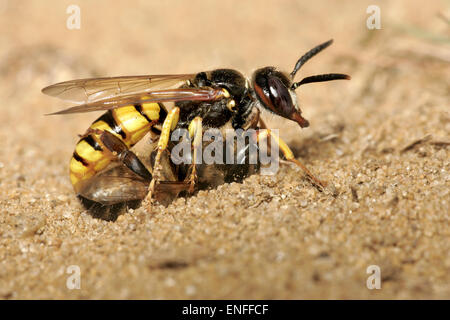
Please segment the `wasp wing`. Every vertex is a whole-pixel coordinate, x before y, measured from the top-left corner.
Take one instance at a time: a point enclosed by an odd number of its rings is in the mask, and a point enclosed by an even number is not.
[[[202,88],[183,88],[162,90],[154,91],[147,93],[116,97],[75,106],[50,114],[51,115],[77,113],[109,110],[129,105],[133,105],[145,103],[164,102],[189,101],[209,101],[218,99],[224,96],[224,91],[221,89],[217,89],[209,87],[204,87]]]
[[[195,74],[182,74],[180,75],[152,75],[128,76],[81,79],[66,81],[51,85],[42,89],[42,93],[67,101],[78,104],[85,104],[100,100],[111,99],[117,97],[153,91],[162,89],[175,88],[179,87],[187,81],[194,78]]]
[[[58,83],[42,89],[42,93],[79,104],[64,110],[53,113],[51,114],[65,114],[108,110],[125,106],[144,103],[158,102],[195,101],[207,101],[221,98],[224,94],[223,90],[210,87],[194,88],[182,88],[187,82],[195,77],[195,74],[183,74],[179,75],[158,75],[132,76],[101,78],[83,79],[74,80]]]

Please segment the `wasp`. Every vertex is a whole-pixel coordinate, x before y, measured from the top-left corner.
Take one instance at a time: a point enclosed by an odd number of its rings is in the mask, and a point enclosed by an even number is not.
[[[97,111],[107,111],[94,122],[77,143],[70,162],[70,180],[77,195],[86,206],[98,205],[109,206],[135,201],[172,199],[182,193],[192,193],[201,186],[211,187],[225,182],[240,181],[248,175],[258,171],[259,165],[238,164],[230,165],[198,164],[196,148],[203,143],[202,136],[206,129],[217,129],[230,128],[234,130],[255,130],[257,143],[263,139],[278,145],[286,160],[299,166],[316,186],[324,187],[325,183],[316,178],[294,155],[286,143],[264,124],[260,114],[263,110],[296,122],[302,128],[308,127],[309,123],[303,116],[298,104],[295,90],[303,84],[350,78],[347,74],[332,73],[309,76],[298,82],[294,82],[295,76],[304,63],[331,44],[330,40],[311,49],[298,60],[290,74],[284,73],[271,66],[257,69],[249,80],[234,69],[220,69],[192,74],[128,76],[82,79],[58,83],[42,89],[42,93],[69,101],[77,105],[52,114],[66,114]],[[178,128],[186,129],[191,140],[193,153],[188,164],[175,165],[170,157],[173,146],[170,136]],[[133,146],[149,134],[150,148],[142,157],[133,152]]]

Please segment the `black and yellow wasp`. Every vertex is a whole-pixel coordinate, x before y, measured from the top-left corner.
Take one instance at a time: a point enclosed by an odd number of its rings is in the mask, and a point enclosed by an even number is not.
[[[293,82],[295,75],[305,62],[331,44],[332,39],[312,49],[299,59],[289,76],[273,67],[266,67],[256,70],[250,81],[237,71],[230,69],[221,69],[193,74],[128,76],[73,80],[55,84],[42,89],[43,93],[69,101],[78,105],[52,114],[66,114],[106,110],[104,114],[96,120],[78,142],[70,162],[70,179],[77,194],[86,205],[98,204],[109,206],[136,200],[153,199],[163,200],[183,192],[193,192],[199,185],[214,186],[225,182],[238,181],[255,171],[255,167],[235,165],[195,165],[197,156],[194,151],[191,164],[187,166],[173,165],[169,156],[172,146],[169,135],[177,128],[187,128],[195,151],[195,145],[202,144],[202,135],[205,129],[211,128],[256,129],[257,141],[269,138],[277,143],[285,158],[301,167],[313,182],[319,186],[325,185],[313,176],[295,157],[287,145],[266,127],[260,116],[260,110],[265,109],[276,115],[295,121],[303,128],[309,126],[309,122],[302,117],[297,101],[295,90],[301,85],[308,83],[351,78],[347,75],[333,73],[307,77],[298,82]],[[139,157],[130,149],[148,134],[154,143],[146,155]],[[166,107],[168,103],[174,104],[171,108]]]

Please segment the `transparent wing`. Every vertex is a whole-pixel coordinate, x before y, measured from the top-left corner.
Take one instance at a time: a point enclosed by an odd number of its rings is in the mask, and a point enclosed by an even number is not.
[[[68,81],[55,84],[42,89],[42,93],[67,101],[78,104],[78,105],[50,114],[63,114],[87,112],[106,110],[117,108],[132,104],[158,102],[195,101],[208,101],[222,98],[226,93],[220,88],[205,87],[199,88],[179,88],[195,77],[195,74],[182,74],[180,75],[152,75],[81,79]]]
[[[217,89],[210,87],[205,87],[201,88],[182,88],[153,91],[146,93],[127,95],[122,95],[108,99],[100,100],[75,106],[50,114],[50,115],[88,112],[114,109],[128,105],[156,102],[165,102],[188,101],[186,100],[195,101],[207,101],[216,100],[221,98],[226,95],[223,89]]]
[[[126,95],[139,94],[164,89],[180,87],[185,81],[193,78],[196,74],[183,74],[179,75],[153,75],[131,76],[96,78],[71,80],[51,85],[42,89],[42,93],[70,102],[80,104],[86,104],[94,101],[116,98]]]

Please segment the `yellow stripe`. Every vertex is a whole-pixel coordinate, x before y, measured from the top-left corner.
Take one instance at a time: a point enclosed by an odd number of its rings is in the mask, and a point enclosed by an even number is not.
[[[114,109],[113,112],[114,113],[118,123],[120,123],[121,127],[129,132],[134,132],[140,130],[144,127],[149,126],[149,122],[132,106],[127,106],[116,109]]]
[[[105,157],[105,158],[101,160],[95,165],[94,169],[95,171],[99,171],[103,169],[110,163],[110,159]]]
[[[146,127],[138,131],[134,132],[130,139],[131,145],[133,145],[140,141],[148,132],[148,128]]]
[[[157,120],[159,119],[160,107],[158,103],[145,103],[143,104],[142,105],[142,109],[146,116],[151,120]]]
[[[93,177],[96,173],[94,170],[86,170],[86,172],[84,174],[78,175],[72,172],[70,174],[70,179],[75,191],[78,193],[79,191],[80,186],[80,182],[84,180],[87,180]]]
[[[107,131],[113,134],[122,140],[122,137],[113,130],[108,124],[103,121],[97,121],[92,124],[90,128],[93,129],[98,129],[103,131]]]
[[[84,166],[81,162],[77,161],[76,159],[72,157],[70,163],[70,168],[71,172],[72,172],[80,174],[84,174],[88,169],[88,168]]]
[[[103,157],[103,153],[100,151],[96,150],[85,141],[81,140],[77,145],[75,149],[75,150],[78,154],[80,156],[84,159],[89,162],[95,162],[99,160]]]
[[[75,186],[79,181],[78,177],[75,175],[71,173],[70,175],[70,179],[73,186]]]

